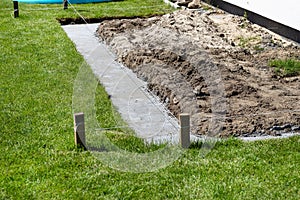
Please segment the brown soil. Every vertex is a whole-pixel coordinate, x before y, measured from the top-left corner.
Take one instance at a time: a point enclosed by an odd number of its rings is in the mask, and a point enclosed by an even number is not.
[[[300,76],[284,77],[276,75],[273,68],[267,65],[271,59],[286,58],[293,58],[300,59],[300,50],[299,45],[284,39],[256,25],[252,24],[242,17],[234,16],[218,10],[203,12],[187,10],[181,10],[170,14],[144,19],[118,19],[103,21],[98,30],[98,34],[111,48],[117,54],[119,61],[132,70],[141,78],[147,81],[149,89],[161,99],[175,116],[183,112],[191,113],[192,131],[198,134],[229,136],[277,135],[285,131],[300,131]]]

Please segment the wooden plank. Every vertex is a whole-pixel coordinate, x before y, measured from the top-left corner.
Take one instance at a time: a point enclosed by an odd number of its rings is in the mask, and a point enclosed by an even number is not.
[[[189,148],[190,144],[190,115],[185,113],[179,115],[180,123],[180,136],[179,138],[180,142],[180,146],[183,148]]]
[[[85,132],[84,115],[84,113],[75,113],[74,116],[74,131],[75,145],[83,147],[85,149],[86,149]]]
[[[63,2],[64,10],[67,9],[68,9],[68,0],[64,0]]]
[[[14,16],[15,18],[19,17],[19,12],[18,1],[13,1],[14,11]]]

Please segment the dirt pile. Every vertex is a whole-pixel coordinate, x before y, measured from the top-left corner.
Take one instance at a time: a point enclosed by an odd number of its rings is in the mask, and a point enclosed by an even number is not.
[[[218,135],[225,136],[232,135],[237,136],[274,135],[278,134],[282,131],[300,131],[300,77],[281,77],[276,75],[273,68],[267,66],[270,60],[280,58],[300,58],[299,46],[280,37],[256,25],[252,24],[242,17],[230,15],[219,10],[201,11],[182,10],[162,16],[145,19],[120,19],[103,21],[98,30],[99,35],[112,49],[117,54],[119,61],[132,70],[141,78],[147,81],[149,89],[161,99],[175,116],[183,112],[191,113],[192,131],[198,134]]]

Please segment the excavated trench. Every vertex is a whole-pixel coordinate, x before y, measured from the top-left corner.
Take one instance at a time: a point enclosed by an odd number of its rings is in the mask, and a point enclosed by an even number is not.
[[[234,16],[218,10],[203,12],[186,10],[176,12],[162,16],[158,16],[145,19],[118,19],[102,21],[98,29],[98,35],[116,54],[119,61],[129,68],[148,84],[148,88],[159,97],[175,116],[183,112],[191,113],[192,131],[200,135],[221,136],[254,136],[279,135],[285,132],[300,132],[300,105],[299,101],[300,93],[300,79],[299,75],[287,77],[276,74],[274,68],[267,65],[270,60],[280,58],[285,59],[289,58],[300,59],[299,45],[274,34],[259,26],[251,23],[241,17]]]

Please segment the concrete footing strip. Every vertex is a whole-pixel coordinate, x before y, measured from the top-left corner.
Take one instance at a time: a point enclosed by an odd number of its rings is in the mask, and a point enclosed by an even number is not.
[[[75,44],[77,49],[83,56],[92,69],[95,74],[105,88],[106,92],[110,95],[113,104],[121,115],[124,120],[128,123],[129,127],[133,129],[138,137],[142,138],[149,142],[151,141],[155,142],[170,141],[177,143],[178,139],[179,127],[177,119],[169,115],[168,111],[163,104],[146,90],[146,82],[139,79],[136,76],[132,71],[115,61],[115,56],[110,52],[105,44],[99,42],[98,38],[95,36],[95,32],[99,24],[90,24],[86,25],[71,25],[63,26],[63,28],[69,37]]]

